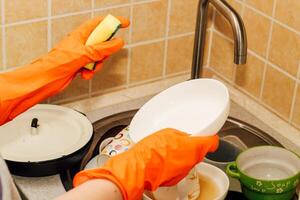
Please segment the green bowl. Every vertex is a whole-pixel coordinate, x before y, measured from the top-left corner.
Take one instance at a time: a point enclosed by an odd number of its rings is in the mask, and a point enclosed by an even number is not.
[[[241,153],[235,162],[229,164],[226,169],[227,174],[231,177],[239,180],[241,184],[244,195],[251,200],[289,200],[294,196],[296,188],[299,182],[300,174],[300,160],[297,155],[283,148],[271,146],[262,146],[249,149]]]

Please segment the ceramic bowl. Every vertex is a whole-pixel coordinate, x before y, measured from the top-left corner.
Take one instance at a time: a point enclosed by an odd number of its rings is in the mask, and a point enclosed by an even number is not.
[[[141,107],[132,120],[130,124],[130,131],[129,133],[132,140],[136,143],[145,137],[155,132],[165,128],[174,128],[193,135],[206,136],[213,135],[219,131],[225,122],[229,114],[230,100],[228,91],[225,85],[219,81],[212,79],[197,79],[183,82],[173,86],[162,92],[154,97]]]
[[[241,184],[243,193],[249,200],[289,200],[294,196],[296,188],[299,182],[300,172],[300,160],[298,156],[292,152],[280,147],[268,146],[257,147],[251,148],[241,153],[238,157],[236,161],[228,165],[226,171],[228,175],[239,180]]]
[[[199,173],[200,173],[211,179],[214,183],[218,189],[218,195],[213,199],[209,199],[212,200],[223,200],[226,198],[229,188],[229,179],[227,175],[220,169],[210,164],[206,163],[199,163],[199,164],[195,166],[195,170]],[[161,196],[168,195],[169,198],[161,198],[164,200],[179,200],[178,188],[175,186],[171,187],[163,187],[154,192],[154,195],[148,192],[145,192],[143,196],[143,200],[153,200],[155,195],[157,196]],[[202,188],[205,189],[200,184],[200,193],[202,192]],[[160,200],[162,199],[156,198]]]

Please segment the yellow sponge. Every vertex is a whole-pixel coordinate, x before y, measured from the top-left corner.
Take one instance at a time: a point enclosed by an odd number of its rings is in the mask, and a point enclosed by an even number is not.
[[[109,14],[103,20],[94,30],[90,35],[86,42],[86,45],[91,45],[96,44],[110,40],[115,34],[121,26],[121,22],[115,17]],[[95,63],[90,63],[85,66],[86,69],[93,70],[95,66]]]

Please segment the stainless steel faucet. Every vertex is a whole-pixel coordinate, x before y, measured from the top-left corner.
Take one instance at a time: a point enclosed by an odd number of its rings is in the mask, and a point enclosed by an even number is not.
[[[247,40],[246,31],[242,19],[238,13],[224,0],[199,0],[197,19],[196,26],[193,58],[191,79],[200,78],[203,69],[204,53],[205,41],[207,24],[208,12],[209,3],[211,3],[230,23],[232,27],[234,39],[234,64],[245,64],[247,59]]]

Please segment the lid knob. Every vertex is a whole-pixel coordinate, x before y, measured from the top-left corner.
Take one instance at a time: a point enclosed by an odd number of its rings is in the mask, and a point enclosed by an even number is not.
[[[37,118],[33,118],[31,122],[31,135],[37,135],[37,129],[39,125],[38,124],[38,119]]]

